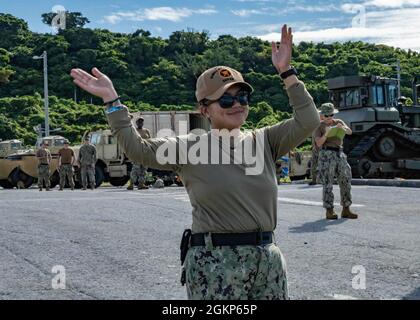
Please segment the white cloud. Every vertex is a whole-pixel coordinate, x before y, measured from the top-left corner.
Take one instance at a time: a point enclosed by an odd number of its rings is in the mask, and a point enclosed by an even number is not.
[[[250,9],[252,10],[244,9],[240,9],[238,10],[231,10],[231,14],[232,13],[237,16],[244,17],[248,17],[252,15],[259,14],[264,14],[266,13],[260,10]]]
[[[303,5],[299,5],[276,7],[265,7],[258,9],[241,9],[231,10],[231,13],[237,16],[244,17],[249,17],[252,15],[258,15],[277,16],[284,15],[288,13],[301,12],[309,12],[311,13],[337,11],[341,8],[333,4],[321,5],[317,6]]]
[[[397,9],[381,11],[366,12],[366,27],[362,28],[355,28],[351,27],[345,28],[329,28],[307,31],[302,31],[294,32],[294,41],[297,43],[303,41],[326,42],[341,41],[355,41],[359,40],[382,44],[408,49],[420,51],[420,38],[419,34],[420,26],[420,8],[407,8],[403,9]],[[258,37],[269,41],[278,41],[280,38],[280,33],[271,32]]]
[[[420,0],[369,0],[362,4],[366,6],[371,6],[381,8],[394,8],[413,7],[420,6]]]
[[[339,7],[333,4],[329,4],[327,5],[313,6],[305,5],[301,5],[290,7],[287,10],[287,11],[292,12],[296,11],[313,12],[326,12],[335,11],[340,9]]]
[[[195,14],[210,15],[218,12],[214,8],[199,9],[179,8],[165,7],[157,7],[153,8],[140,9],[133,12],[118,12],[104,17],[104,21],[113,24],[115,24],[123,20],[135,21],[154,20],[166,20],[174,22],[180,21],[184,18],[189,17]]]

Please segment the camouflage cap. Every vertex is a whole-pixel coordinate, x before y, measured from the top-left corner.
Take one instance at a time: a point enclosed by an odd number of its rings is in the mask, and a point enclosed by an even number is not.
[[[319,111],[320,114],[323,115],[330,115],[338,113],[338,110],[335,109],[333,104],[331,103],[323,103],[320,108]]]
[[[217,66],[207,70],[201,74],[197,81],[196,86],[196,90],[195,94],[198,102],[202,101],[204,99],[212,100],[216,100],[220,98],[230,87],[236,84],[243,86],[246,90],[252,92],[253,90],[252,86],[246,82],[244,80],[241,73],[236,70],[229,67],[223,66]]]
[[[68,140],[64,140],[64,144],[69,144],[69,141]]]

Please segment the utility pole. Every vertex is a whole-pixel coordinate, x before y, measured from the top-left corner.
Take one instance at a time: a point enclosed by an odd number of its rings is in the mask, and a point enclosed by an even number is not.
[[[401,72],[400,61],[401,60],[397,59],[396,67],[397,73],[398,89],[398,98],[402,97],[401,96]]]
[[[47,66],[48,64],[47,57],[47,53],[45,50],[41,56],[34,56],[33,59],[43,59],[43,65],[44,85],[44,102],[45,122],[45,136],[49,136],[50,132],[49,125],[49,109],[48,88],[48,70]]]

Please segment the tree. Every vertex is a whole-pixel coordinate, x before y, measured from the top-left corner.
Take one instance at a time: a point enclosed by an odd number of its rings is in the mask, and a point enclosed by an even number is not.
[[[73,12],[65,11],[65,23],[66,29],[79,28],[83,28],[85,24],[90,23],[90,20],[82,15],[82,13],[78,12]],[[45,13],[41,15],[43,23],[52,26],[54,19],[57,15],[57,13],[53,12],[48,12],[50,13]]]
[[[9,82],[9,77],[14,74],[14,72],[9,65],[10,59],[10,54],[7,50],[0,48],[0,83],[5,83]]]
[[[1,32],[0,41],[0,47],[10,51],[14,47],[23,43],[29,39],[26,38],[30,37],[30,32],[29,32],[27,23],[23,20],[15,17],[13,15],[9,14],[0,13],[0,28]]]

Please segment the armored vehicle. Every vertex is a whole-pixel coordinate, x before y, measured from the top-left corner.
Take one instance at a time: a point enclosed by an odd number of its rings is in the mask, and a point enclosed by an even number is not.
[[[95,170],[96,183],[98,187],[102,182],[108,182],[114,186],[122,186],[126,184],[130,178],[130,174],[132,166],[132,162],[124,153],[117,141],[116,137],[113,136],[111,130],[101,130],[89,133],[91,143],[96,146],[97,152],[97,161]],[[162,111],[160,112],[137,112],[132,114],[133,118],[133,125],[140,116],[144,118],[144,128],[148,128],[153,138],[159,134],[161,137],[163,133],[172,133],[176,135],[188,133],[192,129],[200,128],[208,130],[209,126],[208,122],[200,113],[191,111]],[[174,173],[167,171],[149,169],[147,173],[153,177],[157,176],[163,179],[166,185],[179,181]]]
[[[28,151],[24,148],[21,140],[14,139],[12,140],[0,141],[0,186],[7,189],[13,188],[14,186],[9,180],[9,174],[17,167],[17,163],[11,162],[4,159],[11,154],[20,154]]]
[[[353,134],[344,139],[344,150],[348,157],[348,161],[352,168],[353,177],[374,178],[391,178],[395,177],[412,178],[420,178],[420,106],[418,102],[418,91],[417,78],[413,82],[413,106],[407,106],[401,103],[397,93],[398,80],[394,79],[372,76],[346,76],[327,80],[331,100],[339,112],[336,117],[343,120],[352,130]]]
[[[52,155],[51,171],[51,175],[50,179],[51,183],[51,187],[55,187],[59,182],[59,175],[57,170],[58,164],[58,150],[62,148],[66,139],[61,136],[47,136],[49,137],[39,138],[36,143],[35,149],[24,150],[9,154],[7,156],[0,160],[0,176],[1,186],[5,188],[29,188],[38,176],[38,161],[36,157],[36,151],[39,147],[42,141],[48,142],[50,151]],[[73,148],[77,156],[78,148]]]

